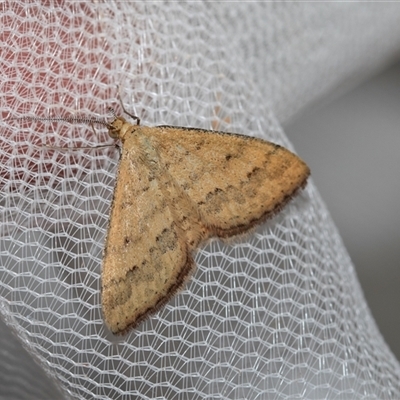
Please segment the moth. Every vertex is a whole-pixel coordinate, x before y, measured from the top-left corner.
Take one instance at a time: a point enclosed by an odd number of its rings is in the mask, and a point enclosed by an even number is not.
[[[140,118],[128,113],[122,105],[124,112],[135,120],[135,125],[112,111],[114,118],[111,123],[96,119],[84,118],[51,118],[21,117],[30,120],[66,121],[105,125],[111,137],[120,140],[122,147],[103,258],[101,291],[102,307],[105,323],[113,334],[123,334],[136,327],[146,318],[157,311],[171,299],[184,284],[195,267],[193,253],[201,243],[212,237],[227,238],[242,234],[279,212],[306,184],[310,171],[308,167],[298,156],[279,145],[250,136],[192,128],[165,126],[148,127],[140,125]]]
[[[228,238],[245,232],[275,214],[305,186],[310,172],[308,167],[299,157],[283,147],[257,138],[242,135],[191,128],[164,126],[151,127],[141,126],[139,118],[131,115],[138,122],[134,125],[119,115],[108,127],[110,136],[121,141],[122,149],[104,252],[102,275],[102,306],[105,322],[113,334],[123,334],[136,326],[167,303],[185,283],[195,266],[192,254],[202,242],[212,237]]]

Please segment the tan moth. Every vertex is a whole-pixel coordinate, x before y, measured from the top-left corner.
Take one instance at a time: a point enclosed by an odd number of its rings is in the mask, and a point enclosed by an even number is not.
[[[109,135],[122,141],[122,150],[104,253],[102,276],[102,306],[106,324],[114,334],[122,334],[135,327],[148,316],[167,303],[172,296],[181,288],[195,266],[192,253],[202,241],[212,237],[226,238],[246,232],[255,225],[274,215],[305,185],[310,172],[308,166],[297,156],[281,146],[256,138],[240,135],[199,129],[167,126],[147,127],[141,126],[136,116],[137,126],[130,123],[118,115],[109,126]]]
[[[98,119],[78,118],[48,118],[26,117],[21,119],[97,123],[107,126],[110,137],[121,140],[122,147],[103,258],[101,293],[103,314],[107,326],[115,334],[123,334],[135,327],[169,301],[183,285],[195,266],[192,254],[202,242],[212,237],[228,238],[245,232],[275,214],[305,186],[310,172],[308,167],[299,157],[283,147],[257,138],[242,135],[191,128],[164,126],[151,127],[141,126],[139,118],[128,113],[124,112],[138,122],[134,125],[121,116],[114,115],[114,119],[110,124]]]

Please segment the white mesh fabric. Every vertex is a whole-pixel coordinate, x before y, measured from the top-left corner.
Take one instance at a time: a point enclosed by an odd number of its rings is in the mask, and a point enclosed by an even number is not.
[[[377,329],[366,304],[352,266],[331,219],[311,180],[304,192],[277,217],[259,227],[253,234],[227,245],[217,240],[200,249],[196,257],[198,268],[187,287],[162,310],[122,339],[112,338],[102,323],[99,293],[102,253],[118,157],[116,148],[75,151],[43,150],[43,142],[57,146],[91,146],[108,141],[106,131],[79,125],[13,121],[4,118],[26,115],[46,116],[83,114],[93,116],[106,115],[108,105],[118,108],[116,84],[120,84],[123,102],[148,125],[166,124],[218,129],[263,137],[290,147],[278,124],[353,76],[365,76],[398,54],[400,47],[400,9],[396,4],[236,3],[68,3],[61,7],[54,3],[32,4],[16,1],[1,6],[2,46],[0,56],[2,127],[0,138],[1,191],[0,294],[2,319],[0,341],[2,356],[0,386],[2,398],[60,398],[57,389],[62,388],[65,398],[128,399],[195,399],[338,398],[371,399],[400,398],[400,368]],[[41,367],[26,362],[24,350],[11,346],[13,332]],[[57,378],[58,387],[50,385],[43,373]]]

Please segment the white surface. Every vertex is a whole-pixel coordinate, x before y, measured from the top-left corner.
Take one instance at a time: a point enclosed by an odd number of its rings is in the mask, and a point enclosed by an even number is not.
[[[144,123],[192,126],[241,132],[289,145],[279,125],[347,80],[357,81],[394,58],[400,50],[400,8],[395,4],[311,3],[147,2],[87,3],[67,2],[64,6],[14,1],[0,14],[3,38],[0,66],[1,142],[0,148],[1,222],[0,305],[3,319],[21,340],[46,371],[56,376],[60,386],[70,398],[124,399],[133,397],[146,399],[190,399],[331,398],[400,398],[400,367],[382,339],[365,302],[352,265],[329,214],[312,181],[304,192],[278,217],[261,226],[253,235],[230,246],[214,241],[197,254],[198,269],[184,291],[155,316],[120,341],[111,338],[102,323],[99,292],[102,251],[118,153],[114,148],[92,152],[42,152],[43,137],[57,145],[95,145],[106,138],[101,128],[95,136],[88,127],[5,121],[5,116],[37,115],[106,114],[107,107],[116,104],[116,83],[121,85],[123,99]],[[20,374],[19,399],[30,398],[26,387],[44,388],[42,398],[49,398],[42,372]],[[0,379],[7,383],[16,372],[5,367]],[[7,350],[7,336],[0,334],[1,347]],[[18,351],[12,350],[6,359],[20,359]]]

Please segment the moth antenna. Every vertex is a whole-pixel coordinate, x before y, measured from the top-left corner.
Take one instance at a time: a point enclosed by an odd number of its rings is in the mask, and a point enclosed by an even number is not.
[[[118,94],[118,99],[120,103],[121,107],[125,114],[126,114],[132,118],[132,119],[136,120],[138,126],[139,124],[140,126],[140,119],[139,117],[128,112],[125,108],[121,98],[120,90],[120,86],[118,85],[117,84]]]
[[[27,116],[24,116],[20,117],[11,117],[7,119],[18,120],[41,121],[57,122],[61,122],[82,123],[91,125],[95,124],[99,124],[108,127],[106,128],[110,128],[111,126],[108,122],[96,118],[80,117],[45,117]]]

